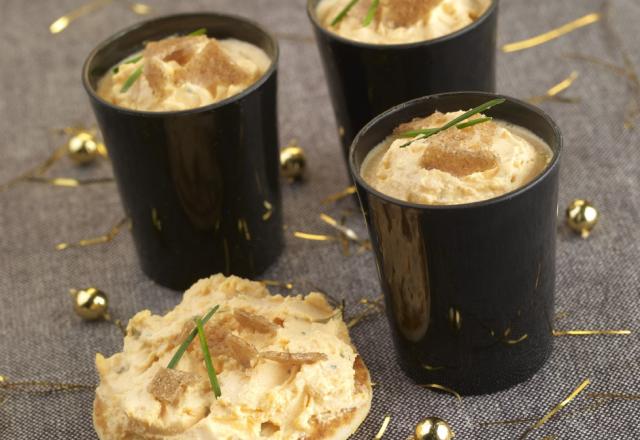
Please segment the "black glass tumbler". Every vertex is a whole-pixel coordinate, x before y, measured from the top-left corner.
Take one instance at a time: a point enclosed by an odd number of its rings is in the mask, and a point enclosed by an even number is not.
[[[350,151],[350,168],[355,181],[375,253],[381,285],[385,295],[387,311],[400,361],[405,372],[418,383],[443,385],[463,394],[480,394],[504,389],[531,377],[544,363],[552,350],[552,328],[554,299],[556,227],[559,159],[562,147],[561,133],[555,123],[541,110],[509,97],[505,103],[485,112],[490,116],[526,128],[544,140],[553,151],[553,158],[545,170],[526,186],[494,199],[461,205],[440,206],[415,204],[394,199],[379,192],[366,183],[360,175],[361,166],[368,153],[388,136],[399,124],[440,111],[445,112],[469,109],[495,98],[493,94],[474,92],[459,92],[419,98],[393,108],[371,121],[356,137]]]
[[[121,199],[127,214],[131,218],[134,241],[143,271],[157,283],[176,289],[185,289],[198,279],[219,272],[252,278],[262,272],[279,256],[283,245],[281,197],[279,187],[279,149],[276,106],[278,49],[277,41],[259,26],[243,18],[211,13],[166,16],[137,24],[116,34],[100,44],[91,52],[83,68],[83,81],[109,152]],[[191,110],[158,112],[137,111],[114,106],[99,97],[96,92],[97,82],[115,64],[143,48],[144,42],[159,40],[174,34],[182,35],[205,27],[209,36],[221,39],[233,38],[251,43],[263,49],[271,59],[271,66],[259,80],[241,93],[219,102]]]
[[[307,10],[314,29],[317,43],[322,60],[346,161],[351,143],[358,131],[374,117],[391,107],[415,98],[438,93],[466,90],[493,92],[495,87],[496,30],[497,26],[498,0],[492,0],[488,10],[472,24],[457,31],[439,38],[414,43],[385,45],[365,43],[344,38],[323,27],[316,14],[316,7],[321,0],[308,0]]]

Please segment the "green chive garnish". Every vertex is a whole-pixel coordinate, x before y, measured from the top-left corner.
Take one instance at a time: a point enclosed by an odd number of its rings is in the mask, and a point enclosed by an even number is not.
[[[124,93],[128,91],[131,86],[136,82],[141,75],[143,71],[143,66],[139,66],[127,79],[123,85],[120,91],[120,93]]]
[[[196,36],[205,35],[207,31],[207,29],[205,28],[200,28],[186,35],[189,36]]]
[[[134,57],[124,61],[117,66],[113,68],[113,72],[114,74],[118,73],[120,65],[129,64],[134,64],[141,60],[144,57],[141,55]]]
[[[202,321],[200,318],[196,318],[196,327],[207,370],[211,386],[215,396],[217,398],[221,396],[221,392],[214,367],[212,361],[205,335]]]
[[[177,365],[191,343],[196,336],[197,332],[197,328],[194,328],[180,346],[172,358],[167,367],[169,369],[174,369]],[[219,305],[215,305],[202,319],[202,321],[205,325],[213,315],[219,308]]]
[[[399,135],[400,138],[416,138],[400,146],[401,149],[409,145],[416,140],[425,139],[436,134],[455,126],[462,125],[464,126],[457,128],[465,128],[463,122],[476,114],[480,113],[500,104],[504,103],[507,100],[503,98],[499,98],[487,102],[464,113],[441,127],[435,128],[430,128],[405,132]],[[486,118],[481,118],[479,119],[486,119],[466,126],[474,125],[483,122],[487,122]],[[473,122],[474,121],[469,121],[466,123]]]
[[[345,18],[345,17],[353,7],[357,4],[359,0],[351,0],[336,16],[331,23],[331,26],[336,26],[341,20]]]
[[[373,20],[375,16],[377,10],[379,6],[379,0],[372,0],[372,2],[364,19],[362,23],[364,27],[368,26]]]
[[[461,129],[467,128],[475,125],[491,121],[494,118],[490,117],[481,117],[483,118],[478,118],[464,122],[460,124],[456,125],[456,128]]]

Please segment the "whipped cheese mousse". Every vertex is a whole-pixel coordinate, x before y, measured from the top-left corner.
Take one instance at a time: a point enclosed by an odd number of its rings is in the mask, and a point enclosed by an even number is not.
[[[235,39],[221,39],[209,38],[205,35],[188,35],[171,37],[155,42],[146,43],[144,51],[125,58],[104,76],[98,86],[98,95],[109,103],[135,110],[150,111],[180,111],[205,106],[236,95],[255,83],[267,70],[271,64],[271,59],[263,50],[253,44]]]
[[[396,128],[394,133],[369,153],[362,165],[361,176],[371,186],[382,193],[399,200],[426,205],[453,205],[470,203],[495,198],[524,186],[533,180],[547,167],[553,156],[551,149],[544,141],[527,129],[499,120],[485,122],[463,128],[453,127],[423,139],[418,136],[413,138],[399,137],[403,133],[434,127],[441,127],[464,113],[464,111],[443,113],[436,112],[425,118],[417,118]],[[480,114],[473,117],[470,121],[485,117]]]
[[[360,0],[349,9],[350,0],[321,0],[317,6],[316,13],[320,21],[325,28],[345,38],[372,44],[404,44],[435,39],[455,32],[471,24],[484,14],[491,4],[491,0],[380,0],[378,6],[372,5],[373,0]]]
[[[138,439],[143,440],[231,440],[248,439],[295,440],[312,439],[345,440],[355,431],[369,412],[372,396],[369,372],[352,344],[341,313],[329,305],[324,295],[317,293],[300,296],[271,295],[263,284],[231,276],[216,275],[199,281],[186,292],[181,303],[164,316],[153,315],[148,309],[137,314],[128,323],[123,351],[110,357],[96,355],[96,364],[100,379],[94,405],[94,425],[100,440]],[[207,356],[195,337],[174,367],[170,365],[176,352],[195,327],[194,316],[201,316],[219,306],[202,328],[219,386],[219,395],[214,394],[203,359]]]

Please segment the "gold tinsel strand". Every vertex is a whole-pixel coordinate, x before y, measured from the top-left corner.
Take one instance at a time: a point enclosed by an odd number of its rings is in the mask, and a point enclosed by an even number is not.
[[[574,400],[591,382],[588,378],[587,378],[562,401],[553,408],[539,420],[533,425],[525,430],[519,438],[519,440],[525,439],[531,432],[540,428],[552,418],[560,411]]]
[[[531,38],[524,40],[504,45],[502,49],[505,53],[519,51],[537,46],[549,42],[573,31],[596,22],[600,20],[602,14],[598,13],[591,13],[552,30]]]
[[[71,23],[80,18],[91,13],[103,8],[117,0],[94,0],[80,6],[55,20],[50,24],[49,28],[50,34],[57,34],[65,30]],[[129,3],[128,8],[137,15],[148,15],[151,11],[151,7],[142,3]]]
[[[278,287],[283,288],[288,290],[292,290],[294,285],[290,282],[284,282],[276,280],[272,280],[264,279],[263,280],[259,280],[259,282],[266,286]]]
[[[460,394],[454,390],[450,388],[440,384],[434,383],[430,383],[432,384],[422,384],[418,385],[420,386],[427,389],[441,391],[449,394],[455,397],[460,403],[462,402],[462,398]]]
[[[71,383],[60,383],[56,382],[31,380],[27,381],[17,381],[15,382],[7,380],[5,376],[0,376],[0,390],[15,390],[29,392],[67,391],[78,390],[94,390],[95,386]]]
[[[586,62],[606,68],[615,74],[620,76],[625,79],[631,92],[629,100],[626,107],[624,118],[624,127],[631,128],[635,126],[633,119],[640,114],[640,78],[630,56],[614,26],[611,25],[610,15],[611,1],[606,1],[603,6],[602,16],[603,27],[609,38],[613,40],[614,45],[621,55],[623,60],[623,66],[617,65],[597,57],[576,53],[567,54],[566,57],[580,61]]]
[[[562,336],[583,336],[606,335],[629,335],[632,333],[631,330],[553,330],[553,336],[559,337]]]
[[[23,182],[39,183],[63,187],[76,187],[86,185],[109,183],[114,182],[114,178],[95,178],[82,180],[73,178],[63,177],[57,177],[51,178],[43,176],[51,167],[66,155],[78,163],[86,163],[86,159],[80,161],[71,149],[72,142],[82,142],[91,141],[95,152],[96,156],[108,157],[106,149],[103,143],[95,140],[96,130],[79,127],[66,127],[61,129],[53,129],[55,133],[62,134],[70,136],[66,143],[56,148],[51,155],[40,164],[0,185],[0,191],[6,190],[18,183]]]
[[[39,177],[35,176],[26,178],[25,180],[30,182],[47,184],[52,186],[69,187],[76,187],[90,185],[109,183],[113,183],[115,179],[111,178],[80,179],[63,177],[51,178]]]
[[[382,295],[377,298],[373,299],[366,298],[362,298],[357,302],[365,307],[364,310],[347,320],[347,324],[346,325],[348,329],[351,329],[368,317],[376,315],[381,314],[384,310],[383,296]]]
[[[374,438],[374,440],[381,440],[383,437],[389,425],[391,419],[391,415],[386,415],[384,418],[382,423],[377,433]]]
[[[332,194],[321,200],[321,204],[325,205],[328,204],[334,203],[338,201],[356,193],[356,186],[349,186],[343,190],[336,193]]]
[[[0,186],[0,191],[3,191],[20,182],[28,180],[42,175],[55,163],[66,154],[67,145],[65,144],[55,149],[53,153],[41,164],[29,170],[1,185]]]
[[[121,231],[125,226],[130,225],[130,221],[128,217],[124,217],[124,218],[118,221],[106,234],[98,236],[80,240],[74,243],[69,243],[63,242],[56,245],[56,250],[62,250],[74,247],[83,247],[106,243],[112,241]]]
[[[550,88],[546,91],[544,95],[534,96],[528,99],[529,102],[537,105],[549,100],[555,100],[563,102],[575,102],[575,100],[568,98],[563,98],[557,95],[563,92],[570,88],[578,77],[578,71],[573,71],[569,76],[560,82]]]
[[[316,241],[329,241],[336,240],[336,237],[328,235],[320,234],[315,234],[307,233],[299,231],[295,231],[293,235],[298,238],[307,240]]]
[[[359,242],[359,238],[355,232],[350,228],[340,223],[336,220],[330,216],[324,213],[320,213],[320,219],[327,224],[337,230],[347,238],[352,241]]]

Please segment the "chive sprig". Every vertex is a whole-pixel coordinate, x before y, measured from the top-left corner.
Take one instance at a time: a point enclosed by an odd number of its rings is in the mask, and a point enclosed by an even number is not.
[[[415,138],[399,147],[403,148],[418,140],[424,139],[456,126],[459,130],[492,120],[492,118],[488,117],[477,118],[472,120],[467,120],[471,117],[495,106],[503,103],[507,100],[503,98],[497,98],[484,103],[472,109],[457,117],[440,127],[415,130],[404,132],[398,135],[401,138]]]
[[[120,88],[120,93],[126,93],[131,87],[139,78],[143,71],[143,66],[139,66],[125,81],[121,89]],[[138,62],[143,59],[143,55],[139,55],[123,62],[114,68],[112,72],[115,74],[118,73],[120,66],[126,64],[133,64]],[[204,28],[199,28],[186,35],[189,36],[195,36],[206,35],[208,29]]]
[[[221,396],[221,390],[217,378],[216,372],[214,367],[212,361],[206,338],[204,331],[203,324],[202,320],[199,317],[195,319],[196,324],[196,328],[199,338],[201,348],[203,353],[204,359],[208,374],[210,383],[216,399]]]
[[[138,79],[141,75],[143,71],[143,66],[139,66],[126,80],[120,90],[120,93],[126,93],[133,85]]]
[[[197,334],[197,328],[194,328],[188,335],[186,339],[182,343],[170,361],[167,367],[169,369],[175,369],[179,362],[191,343],[195,338]],[[217,305],[212,308],[209,311],[201,320],[202,324],[206,324],[219,308],[219,305]]]
[[[373,20],[375,16],[377,9],[379,8],[380,0],[372,0],[367,12],[362,22],[363,27],[367,27]],[[331,23],[331,26],[335,26],[343,20],[348,14],[351,10],[360,0],[351,0],[334,18]]]

